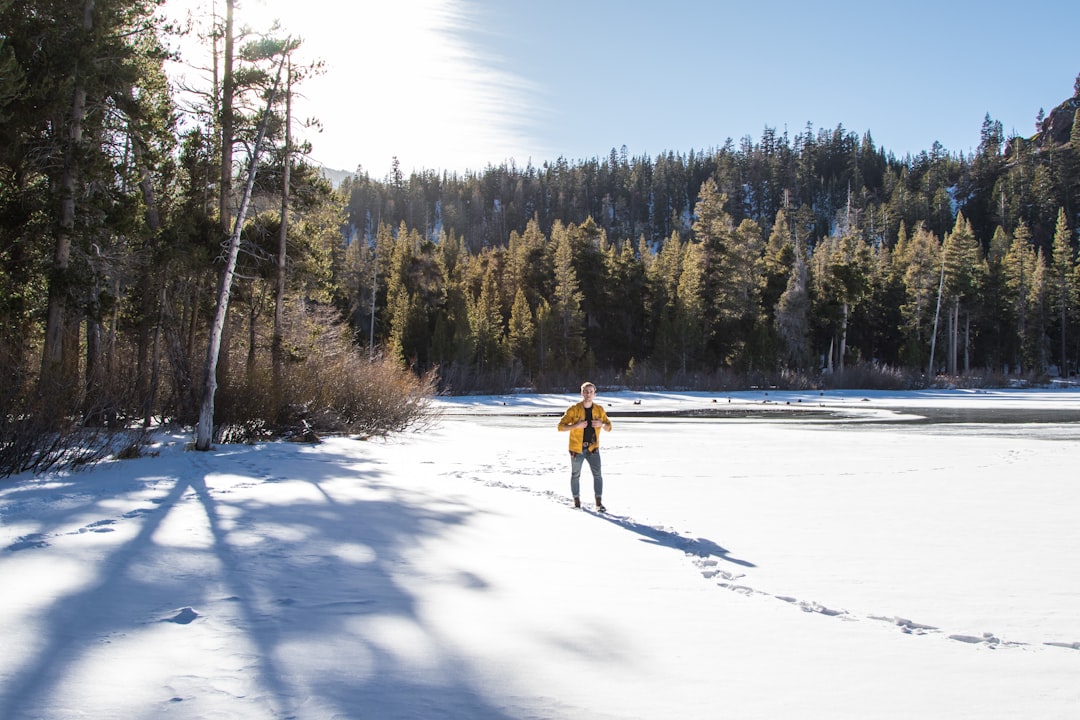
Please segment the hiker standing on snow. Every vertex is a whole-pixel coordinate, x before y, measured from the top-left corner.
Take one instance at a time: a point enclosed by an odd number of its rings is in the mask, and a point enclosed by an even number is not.
[[[569,450],[571,458],[571,489],[575,508],[581,507],[579,493],[582,462],[587,460],[592,473],[596,507],[601,513],[606,510],[601,501],[603,486],[599,448],[599,438],[601,429],[611,431],[612,425],[604,409],[599,405],[595,404],[596,388],[592,382],[584,382],[581,387],[582,401],[569,407],[558,424],[558,431],[569,431]]]

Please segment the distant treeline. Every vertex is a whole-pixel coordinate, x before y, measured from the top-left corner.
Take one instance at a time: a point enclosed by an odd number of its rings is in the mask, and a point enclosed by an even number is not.
[[[767,128],[757,143],[749,138],[710,151],[639,158],[612,149],[608,158],[520,167],[509,164],[463,175],[427,172],[404,176],[397,167],[381,181],[360,172],[343,184],[349,215],[349,316],[361,340],[384,346],[417,368],[437,367],[453,388],[560,384],[566,375],[601,372],[625,382],[692,383],[722,373],[811,376],[861,363],[890,368],[907,376],[968,373],[1031,375],[1076,368],[1080,347],[1077,306],[1076,231],[1080,200],[1080,78],[1073,97],[1039,119],[1035,136],[1005,138],[1001,124],[986,116],[974,155],[953,154],[938,146],[900,159],[841,127],[789,136]]]

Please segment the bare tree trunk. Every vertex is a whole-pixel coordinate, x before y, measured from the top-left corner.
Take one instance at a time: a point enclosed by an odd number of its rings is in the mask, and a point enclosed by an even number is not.
[[[284,311],[286,282],[287,236],[289,220],[290,187],[291,175],[291,124],[292,70],[290,57],[286,78],[286,95],[285,144],[278,254],[277,261],[277,282],[275,304],[273,339],[271,348],[273,372],[273,392],[276,414],[281,414],[283,377]]]
[[[97,299],[99,295],[99,286],[95,271],[95,278],[86,308],[86,374],[84,388],[92,408],[96,408],[103,379],[102,357],[103,355],[101,334],[100,307]],[[96,417],[92,419],[96,424],[101,419]]]
[[[146,296],[157,295],[157,305],[150,333],[145,330],[148,320],[144,320],[139,334],[138,365],[136,383],[142,402],[143,427],[150,427],[160,376],[161,344],[162,326],[165,320],[164,305],[166,298],[167,273],[163,273],[159,280],[155,283],[156,274],[152,265],[143,277],[142,282]],[[144,218],[151,237],[150,246],[156,246],[158,233],[161,227],[160,213],[150,170],[147,163],[144,142],[138,131],[132,131],[132,147],[133,157],[140,177],[139,188],[146,208]],[[149,352],[149,363],[145,360]],[[147,342],[151,346],[148,351]]]
[[[153,184],[153,178],[145,159],[146,155],[143,139],[135,132],[132,137],[132,145],[133,157],[140,177],[139,186],[142,199],[146,208],[144,215],[147,227],[155,238],[161,226],[160,213]]]
[[[1061,361],[1059,376],[1063,379],[1067,379],[1069,376],[1066,334],[1067,330],[1067,318],[1070,310],[1068,301],[1069,293],[1063,288],[1060,294],[1060,301],[1061,309],[1060,313]]]
[[[229,319],[229,310],[227,307],[224,322],[222,328],[219,346],[219,354],[215,378],[218,386],[227,383],[232,373],[232,351],[234,329],[233,324]]]
[[[235,0],[226,0],[226,15],[225,19],[223,73],[221,99],[221,161],[220,176],[219,217],[223,235],[228,236],[231,230],[231,212],[230,208],[232,189],[232,173],[234,132],[233,113],[235,85],[233,68],[234,62],[234,8]]]
[[[954,376],[958,374],[958,333],[959,299],[955,299],[949,313],[948,330],[948,370],[949,374]]]
[[[245,370],[245,375],[249,385],[255,382],[256,351],[257,337],[257,320],[259,315],[257,302],[253,299],[250,304],[248,316],[248,349]]]
[[[188,297],[185,307],[185,314],[182,319],[183,337],[185,341],[184,348],[189,359],[189,364],[193,365],[196,351],[199,317],[198,301],[201,296],[204,279],[203,275],[199,273],[194,286],[188,285],[186,289]]]
[[[231,288],[239,251],[240,238],[250,201],[263,142],[285,59],[284,54],[278,66],[277,75],[268,97],[264,116],[259,126],[248,169],[245,189],[231,234],[226,261],[218,288],[217,306],[208,344],[195,449],[205,452],[211,448],[213,432],[214,400],[217,386],[216,373],[223,331],[228,310]]]
[[[136,353],[135,392],[141,407],[141,411],[144,422],[144,427],[148,426],[146,409],[149,386],[150,360],[149,356],[152,342],[151,337],[152,327],[143,322],[139,327],[136,342]]]
[[[103,350],[105,358],[104,368],[106,373],[106,377],[115,377],[118,370],[117,364],[118,360],[117,340],[119,331],[120,313],[120,303],[113,303],[112,311],[108,319],[106,336]],[[112,297],[121,297],[121,290],[119,278],[113,278]]]
[[[840,371],[843,372],[846,352],[846,342],[848,329],[849,315],[849,306],[847,302],[843,302],[843,309],[841,333],[839,348],[838,366]]]
[[[164,311],[166,300],[166,288],[162,282],[158,297],[158,318],[153,331],[150,378],[150,384],[144,398],[143,415],[143,426],[148,428],[151,424],[158,387],[160,382],[161,348],[162,327],[164,322]]]
[[[934,366],[935,362],[935,353],[940,313],[942,300],[945,266],[944,256],[943,254],[937,297],[931,340],[930,355],[927,377],[928,381],[932,380],[936,375]]]
[[[970,328],[971,322],[970,313],[965,313],[964,344],[964,370],[965,374],[970,373]]]
[[[76,374],[77,360],[71,353],[71,329],[67,326],[73,322],[68,306],[69,297],[67,273],[69,267],[76,209],[75,195],[79,169],[78,150],[83,140],[83,123],[86,111],[86,89],[80,69],[77,68],[62,172],[59,184],[61,202],[58,228],[49,288],[49,298],[40,377],[42,384],[73,386]],[[84,0],[82,30],[92,30],[95,0]],[[79,346],[75,343],[75,352]]]
[[[370,312],[369,341],[369,362],[374,361],[374,339],[376,312],[377,284],[378,283],[377,276],[378,266],[376,253],[372,251],[372,286]],[[540,336],[540,353],[543,354],[543,334],[541,329]],[[540,362],[542,368],[542,357]]]
[[[186,347],[182,329],[174,323],[167,323],[163,326],[166,342],[165,350],[169,353],[170,361],[169,365],[172,371],[172,384],[175,391],[176,414],[185,423],[197,419],[198,409],[197,391],[193,377],[194,373],[191,360],[191,356]],[[167,314],[170,306],[166,305],[162,307]]]

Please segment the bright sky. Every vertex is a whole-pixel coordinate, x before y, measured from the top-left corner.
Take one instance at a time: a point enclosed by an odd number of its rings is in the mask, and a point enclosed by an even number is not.
[[[877,145],[900,156],[929,149],[936,140],[953,153],[975,149],[985,114],[1003,123],[1006,134],[1032,135],[1039,108],[1048,111],[1071,95],[1080,67],[1080,3],[1042,0],[1028,2],[911,0],[900,4],[839,0],[816,4],[781,0],[759,3],[718,0],[310,0],[238,0],[238,19],[258,30],[278,19],[289,32],[304,39],[303,53],[326,61],[327,73],[304,83],[302,114],[322,120],[322,133],[308,133],[316,163],[350,171],[360,166],[378,180],[385,177],[396,155],[404,170],[478,170],[507,161],[538,166],[562,156],[572,161],[603,156],[625,145],[631,156],[711,149],[748,135],[756,142],[767,125],[794,137],[808,126],[871,133]],[[211,0],[166,0],[171,13],[187,6],[208,7]]]

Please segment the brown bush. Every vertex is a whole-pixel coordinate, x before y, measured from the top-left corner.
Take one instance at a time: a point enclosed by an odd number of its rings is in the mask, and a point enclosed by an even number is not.
[[[384,436],[389,433],[427,428],[437,416],[430,401],[435,394],[436,373],[433,369],[423,376],[418,376],[399,364],[381,356],[370,359],[343,353],[317,361],[318,372],[310,372],[315,368],[292,368],[287,382],[285,397],[292,416],[307,423],[313,430]]]
[[[89,403],[76,392],[61,388],[31,388],[23,386],[23,392],[3,394],[0,398],[0,477],[26,472],[42,473],[50,470],[75,469],[90,465],[109,456],[124,457],[137,457],[149,441],[149,431],[99,423],[100,407],[114,407],[116,402],[106,402],[101,398],[88,410]]]
[[[419,376],[400,364],[380,355],[370,358],[350,341],[347,329],[334,322],[319,322],[317,318],[302,325],[292,337],[288,362],[284,365],[281,387],[275,387],[268,357],[263,356],[255,366],[242,369],[242,375],[223,384],[215,399],[215,440],[219,442],[249,442],[274,438],[316,440],[319,434],[350,434],[364,436],[384,436],[393,432],[424,429],[438,418],[430,400],[436,395],[436,370]]]

